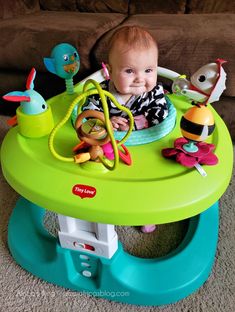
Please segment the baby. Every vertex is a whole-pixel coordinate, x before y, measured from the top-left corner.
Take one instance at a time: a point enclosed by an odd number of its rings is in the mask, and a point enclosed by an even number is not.
[[[131,111],[134,118],[134,126],[136,130],[147,128],[160,123],[168,116],[168,107],[165,99],[162,85],[157,83],[158,48],[155,40],[148,31],[138,26],[125,26],[117,30],[110,39],[108,51],[108,64],[106,65],[109,73],[110,79],[101,83],[102,88],[112,93],[120,104],[126,107]],[[129,122],[126,113],[120,110],[107,98],[111,120],[114,130],[125,131],[129,129]],[[101,101],[98,94],[88,98],[88,102],[84,109],[103,111]],[[155,230],[155,225],[141,226],[141,230],[146,233],[151,232]]]
[[[168,116],[168,109],[165,98],[162,85],[157,83],[158,48],[155,39],[144,29],[137,26],[124,26],[116,31],[111,38],[109,43],[107,68],[109,72],[110,79],[101,83],[101,87],[114,95],[120,104],[130,109],[134,117],[136,130],[147,128],[160,123]],[[129,126],[129,122],[125,113],[120,110],[108,99],[108,103],[111,122],[115,130],[128,130]],[[89,103],[83,108],[102,111],[102,105],[98,94],[89,98]]]

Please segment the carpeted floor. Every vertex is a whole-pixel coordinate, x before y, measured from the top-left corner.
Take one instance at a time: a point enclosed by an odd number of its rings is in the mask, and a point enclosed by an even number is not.
[[[190,296],[183,300],[174,304],[158,307],[144,307],[122,304],[100,298],[91,297],[82,293],[75,292],[58,287],[45,282],[33,276],[19,267],[14,261],[9,252],[7,244],[7,226],[10,214],[19,195],[11,188],[0,173],[0,311],[12,312],[27,311],[42,311],[71,312],[75,311],[92,312],[118,311],[133,312],[159,311],[164,312],[231,312],[235,311],[235,195],[235,173],[233,173],[233,178],[226,192],[220,200],[220,229],[218,247],[215,262],[212,273],[207,281],[200,289]],[[142,257],[156,257],[167,253],[178,245],[182,239],[187,228],[187,221],[158,226],[158,231],[149,235],[141,234],[136,228],[130,227],[118,227],[117,231],[125,249],[130,253]],[[45,226],[51,234],[56,235],[57,224],[55,214],[47,213],[45,220]],[[8,129],[5,122],[6,117],[0,116],[0,141],[1,143]]]

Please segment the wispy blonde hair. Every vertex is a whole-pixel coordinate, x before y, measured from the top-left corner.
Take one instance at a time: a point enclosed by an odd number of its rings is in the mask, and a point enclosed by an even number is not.
[[[137,49],[144,48],[148,49],[154,45],[158,51],[157,41],[156,43],[156,41],[153,37],[148,31],[148,30],[142,27],[133,25],[135,26],[124,26],[116,30],[112,36],[109,42],[108,48],[109,54],[110,54],[116,43],[122,44],[127,50],[131,48],[135,48]]]

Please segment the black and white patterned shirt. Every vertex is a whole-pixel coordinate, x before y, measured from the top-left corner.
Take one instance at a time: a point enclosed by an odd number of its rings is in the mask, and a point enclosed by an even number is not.
[[[132,113],[133,117],[140,115],[144,115],[148,122],[149,127],[160,123],[167,117],[168,113],[168,107],[166,101],[162,84],[157,84],[150,92],[146,92],[140,95],[136,96],[133,95],[126,103],[123,103],[121,96],[115,89],[111,81],[106,80],[100,84],[101,88],[108,91],[115,96],[115,97],[120,104],[128,108]],[[86,110],[90,109],[91,110],[103,111],[102,104],[98,93],[89,97],[88,98],[87,104],[84,105],[83,109]],[[120,110],[113,104],[109,98],[107,98],[110,116],[116,116],[127,117],[126,113]]]

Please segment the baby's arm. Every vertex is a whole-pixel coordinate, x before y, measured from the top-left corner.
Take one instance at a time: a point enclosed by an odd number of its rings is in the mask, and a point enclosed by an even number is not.
[[[148,121],[150,126],[161,123],[168,115],[168,107],[164,94],[163,85],[159,84],[150,92],[151,94],[151,100],[149,100],[148,107],[145,115]]]
[[[89,96],[86,101],[86,103],[87,104],[83,105],[83,110],[94,110],[103,112],[103,108],[101,100],[99,94],[96,94]],[[107,81],[100,83],[101,88],[105,90],[108,88]]]
[[[149,127],[148,122],[148,121],[144,115],[142,114],[140,115],[134,116],[134,121],[136,130],[139,130],[144,129]]]
[[[82,109],[85,110],[90,110],[103,111],[102,106],[100,103],[99,99],[96,99],[96,96],[91,96],[93,97],[88,97],[87,102],[83,107]]]
[[[113,126],[114,130],[127,131],[129,128],[129,123],[127,119],[119,116],[114,116],[110,118],[110,120]]]
[[[127,119],[119,116],[114,116],[110,118],[110,120],[114,129],[114,130],[127,131],[129,128],[129,123]],[[103,112],[103,108],[100,100],[98,96],[94,95],[96,96],[89,97],[87,103],[83,106],[83,110],[94,110]]]

